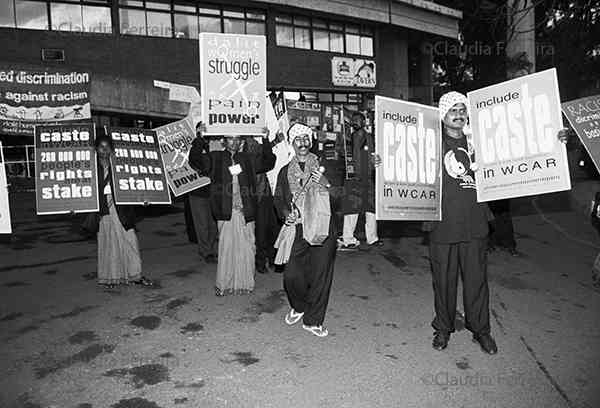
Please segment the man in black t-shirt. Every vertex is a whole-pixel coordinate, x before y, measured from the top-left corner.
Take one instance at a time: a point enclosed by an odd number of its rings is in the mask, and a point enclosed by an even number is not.
[[[474,173],[476,169],[473,148],[462,130],[468,120],[467,109],[467,97],[457,92],[451,92],[442,96],[439,104],[443,130],[443,138],[442,221],[433,223],[429,237],[430,245],[430,255],[435,302],[435,317],[432,325],[435,330],[433,342],[433,348],[440,350],[446,349],[450,335],[455,329],[457,290],[458,275],[460,270],[463,284],[463,296],[465,316],[465,325],[473,334],[473,340],[479,344],[484,352],[495,355],[498,350],[495,342],[490,333],[489,310],[489,296],[486,253],[488,226],[486,203],[477,203]]]

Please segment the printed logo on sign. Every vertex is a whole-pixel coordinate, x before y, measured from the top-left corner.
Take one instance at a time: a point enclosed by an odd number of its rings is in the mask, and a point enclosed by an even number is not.
[[[335,86],[361,87],[370,88],[374,88],[376,85],[376,69],[374,61],[341,57],[332,57],[332,81]]]

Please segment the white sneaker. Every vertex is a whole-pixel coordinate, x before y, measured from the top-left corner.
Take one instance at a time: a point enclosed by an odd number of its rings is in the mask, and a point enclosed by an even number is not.
[[[350,251],[358,249],[361,243],[357,240],[349,241],[350,242],[345,241],[341,238],[338,238],[337,243],[337,249],[343,251]]]
[[[308,326],[303,324],[303,328],[306,330],[319,337],[326,337],[328,334],[328,330],[322,326]]]
[[[303,318],[304,313],[297,313],[293,308],[286,314],[285,319],[286,324],[291,325],[293,325]]]

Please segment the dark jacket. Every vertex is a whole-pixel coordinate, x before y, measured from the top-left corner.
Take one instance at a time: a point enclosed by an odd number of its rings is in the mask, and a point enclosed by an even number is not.
[[[266,173],[259,173],[256,177],[256,192],[259,204],[262,199],[272,196],[270,185]],[[262,146],[255,139],[249,138],[245,143],[244,152],[251,154],[260,155],[262,154]]]
[[[442,221],[429,224],[431,242],[443,244],[451,244],[485,238],[488,234],[488,212],[487,203],[478,203],[477,198],[474,173],[471,169],[471,164],[474,160],[474,154],[469,153],[469,149],[466,137],[455,139],[443,134],[442,143],[443,148],[442,153],[442,192]]]
[[[98,168],[97,172],[98,176],[99,216],[109,215],[108,202],[104,193],[104,189],[107,183],[110,183],[113,194],[113,200],[114,198],[114,193],[115,189],[113,184],[112,175],[112,170],[109,168],[108,176],[105,180],[103,176],[104,175],[102,166],[98,162]],[[136,209],[134,205],[116,205],[116,209],[121,223],[125,230],[128,230],[134,228],[138,218]]]
[[[198,173],[211,178],[210,191],[210,197],[211,209],[216,220],[227,221],[231,219],[232,211],[232,176],[229,170],[234,161],[241,166],[242,171],[238,176],[245,220],[249,222],[254,221],[257,207],[256,180],[256,174],[267,172],[275,166],[276,157],[272,152],[269,140],[263,139],[262,154],[255,154],[239,152],[232,157],[228,150],[207,152],[208,144],[200,138],[195,138],[189,156],[189,163]]]
[[[190,195],[207,199],[210,197],[210,185],[207,185],[193,190],[188,193]],[[207,143],[206,140],[205,143]]]
[[[292,195],[288,179],[288,173],[289,165],[287,165],[281,169],[278,175],[276,190],[274,196],[274,204],[279,218],[284,222],[287,217],[290,213],[292,209]],[[334,203],[330,195],[330,204],[331,214],[329,228],[329,236],[337,237],[337,229]]]

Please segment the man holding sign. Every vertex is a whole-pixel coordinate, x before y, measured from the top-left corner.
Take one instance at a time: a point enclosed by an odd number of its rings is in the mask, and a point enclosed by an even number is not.
[[[457,92],[449,92],[440,98],[439,107],[440,117],[442,121],[442,163],[443,167],[442,186],[442,221],[434,223],[430,233],[430,255],[435,303],[435,318],[432,324],[435,330],[432,348],[439,350],[446,349],[450,335],[455,329],[458,272],[461,271],[465,317],[465,325],[473,334],[473,340],[479,343],[484,352],[495,355],[498,350],[495,342],[490,333],[489,310],[489,294],[487,274],[486,245],[488,226],[485,204],[477,203],[474,173],[476,169],[473,146],[467,140],[463,130],[468,121],[466,96]]]

